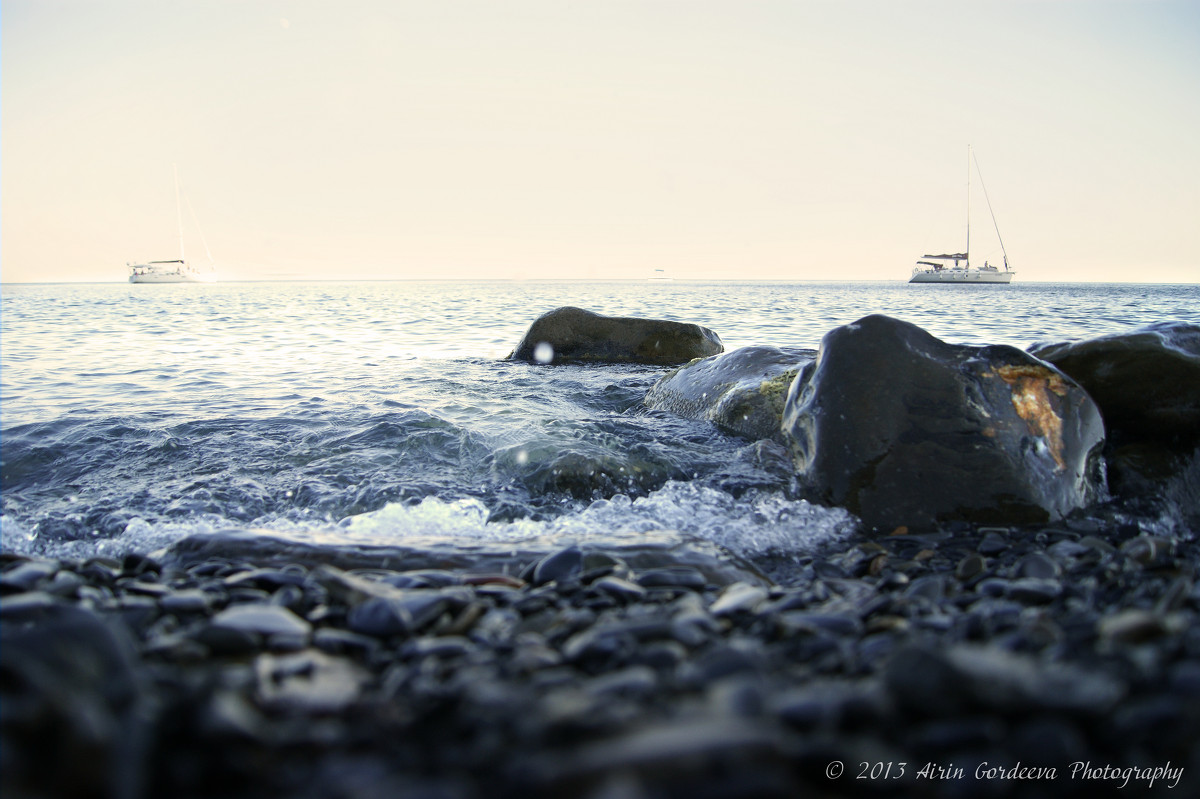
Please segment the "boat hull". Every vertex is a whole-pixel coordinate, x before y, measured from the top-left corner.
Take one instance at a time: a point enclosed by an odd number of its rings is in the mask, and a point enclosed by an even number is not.
[[[950,269],[932,270],[914,271],[909,283],[975,284],[1009,284],[1016,273],[1011,271],[968,269]]]
[[[196,283],[212,282],[216,279],[213,271],[200,271],[186,264],[175,266],[176,262],[163,263],[130,264],[129,282],[135,284]]]
[[[191,275],[132,275],[128,278],[130,283],[139,284],[148,284],[152,283],[156,284],[171,283],[193,283],[210,282],[204,280],[197,276]]]

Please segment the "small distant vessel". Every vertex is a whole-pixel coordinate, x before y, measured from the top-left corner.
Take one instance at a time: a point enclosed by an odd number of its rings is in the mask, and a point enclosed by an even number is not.
[[[968,145],[967,196],[967,247],[962,253],[924,254],[913,269],[909,283],[952,283],[1009,284],[1017,272],[1009,268],[1007,256],[980,172],[980,180],[1003,255],[1003,269],[985,262],[981,268],[970,265],[970,181],[971,163],[975,160],[975,169],[979,172],[977,161]]]
[[[646,279],[652,282],[669,282],[674,279],[668,275],[664,269],[654,269],[652,275]]]
[[[180,193],[177,167],[173,165],[177,210],[180,255],[178,259],[150,261],[138,263],[126,262],[130,272],[128,279],[130,283],[181,283],[212,282],[216,280],[214,263],[201,230],[200,235],[211,265],[207,269],[201,270],[188,263],[185,257]]]

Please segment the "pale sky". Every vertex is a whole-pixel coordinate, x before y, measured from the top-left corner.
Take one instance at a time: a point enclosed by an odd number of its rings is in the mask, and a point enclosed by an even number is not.
[[[178,257],[173,164],[224,279],[645,278],[658,267],[681,279],[905,280],[917,256],[965,245],[967,145],[973,146],[1017,280],[1200,282],[1200,2],[1159,0],[1002,2],[606,0],[523,2],[431,0],[4,0],[0,6],[0,165],[3,281],[124,281],[127,261]],[[977,179],[972,192],[972,256],[999,261],[999,250]],[[189,260],[206,260],[187,205],[183,208]]]

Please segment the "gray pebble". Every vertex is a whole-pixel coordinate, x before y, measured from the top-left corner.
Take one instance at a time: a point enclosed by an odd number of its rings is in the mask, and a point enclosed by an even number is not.
[[[210,608],[210,598],[204,591],[197,589],[187,589],[166,595],[159,600],[159,605],[165,612],[177,614],[184,613],[206,613]]]
[[[311,625],[285,608],[271,605],[235,605],[227,608],[216,615],[212,620],[211,625],[223,629],[268,636],[283,634],[306,636],[311,632]]]

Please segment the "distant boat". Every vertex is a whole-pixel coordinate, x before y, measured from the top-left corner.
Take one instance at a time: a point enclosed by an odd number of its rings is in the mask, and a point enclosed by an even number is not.
[[[974,160],[977,173],[979,165],[968,145],[967,196],[967,247],[962,253],[924,254],[913,269],[909,283],[956,283],[1009,284],[1016,273],[1008,265],[1007,256],[980,172],[980,180],[1003,255],[1003,269],[985,262],[981,268],[970,265],[970,186],[971,164]]]
[[[668,282],[674,279],[668,275],[664,269],[654,269],[652,275],[646,279],[652,282]]]
[[[216,280],[215,267],[201,230],[200,235],[211,265],[202,271],[187,262],[184,252],[184,243],[178,171],[173,165],[177,206],[177,215],[180,253],[178,259],[150,261],[138,263],[126,262],[130,272],[128,279],[130,283],[180,283],[211,282]]]

